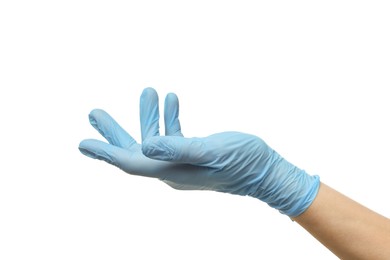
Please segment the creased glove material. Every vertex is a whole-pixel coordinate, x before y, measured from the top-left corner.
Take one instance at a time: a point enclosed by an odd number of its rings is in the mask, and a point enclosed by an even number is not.
[[[165,100],[164,120],[165,124],[165,136],[160,136],[159,127],[159,112],[157,92],[153,88],[148,88],[143,91],[140,100],[140,116],[142,143],[140,144],[131,136],[104,110],[96,109],[90,113],[89,118],[91,124],[109,143],[93,139],[82,140],[78,149],[85,155],[92,158],[102,160],[113,165],[130,174],[160,179],[175,189],[184,190],[209,190],[254,197],[267,203],[272,207],[291,217],[298,216],[309,207],[316,196],[320,184],[318,176],[311,176],[287,161],[267,145],[263,140],[256,136],[237,132],[224,132],[215,134],[202,138],[187,138],[183,137],[179,120],[179,105],[177,96],[172,93],[168,94]]]
[[[198,165],[205,170],[207,178],[196,178],[192,180],[177,178],[171,175],[167,175],[159,178],[174,188],[184,190],[190,189],[211,190],[241,195],[248,195],[260,199],[281,212],[292,217],[299,215],[309,206],[316,196],[319,185],[319,176],[309,176],[302,170],[289,163],[257,137],[251,135],[235,132],[224,132],[201,139],[199,138],[187,139],[189,144],[181,143],[183,138],[154,137],[144,142],[142,149],[148,157],[166,161],[184,162],[191,161],[184,149],[188,149]]]

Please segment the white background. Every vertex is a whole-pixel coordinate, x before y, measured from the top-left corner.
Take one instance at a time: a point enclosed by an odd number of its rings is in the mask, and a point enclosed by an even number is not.
[[[84,157],[76,148],[83,138],[101,138],[89,124],[87,115],[92,108],[104,108],[139,141],[138,100],[143,88],[151,86],[159,90],[161,105],[167,92],[176,92],[180,99],[182,128],[186,136],[205,136],[216,132],[235,130],[258,135],[287,159],[312,174],[318,174],[324,182],[385,216],[390,216],[388,177],[390,173],[389,155],[390,137],[389,115],[390,59],[390,7],[387,1],[76,1],[0,1],[0,92],[1,144],[0,183],[0,259],[336,259],[332,254],[295,223],[260,201],[250,198],[212,192],[177,191],[156,180],[132,176],[102,162]]]

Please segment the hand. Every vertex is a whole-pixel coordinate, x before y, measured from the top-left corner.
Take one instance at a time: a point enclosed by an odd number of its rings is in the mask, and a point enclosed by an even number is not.
[[[260,199],[281,212],[291,217],[298,216],[308,208],[316,196],[319,185],[319,177],[309,175],[288,162],[272,149],[261,139],[255,136],[236,132],[225,132],[202,138],[183,138],[179,120],[179,106],[177,96],[169,93],[165,101],[165,111],[164,115],[166,136],[159,136],[159,119],[158,96],[154,89],[148,88],[142,93],[140,103],[141,134],[142,134],[142,147],[105,112],[101,110],[93,110],[90,115],[90,122],[107,140],[109,144],[96,140],[85,140],[81,142],[79,148],[82,153],[90,157],[103,160],[118,167],[127,173],[144,176],[158,178],[174,188],[184,190],[190,189],[203,190],[211,190],[242,195],[247,195]]]

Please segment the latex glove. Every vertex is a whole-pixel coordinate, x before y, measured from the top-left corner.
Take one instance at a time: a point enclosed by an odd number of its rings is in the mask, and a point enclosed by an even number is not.
[[[91,112],[90,117],[91,124],[108,140],[109,144],[96,140],[85,140],[81,142],[79,148],[82,153],[90,157],[103,160],[118,167],[128,173],[143,176],[158,178],[174,188],[185,190],[191,189],[202,190],[211,190],[235,194],[252,196],[265,202],[282,213],[292,217],[298,216],[308,208],[316,196],[319,186],[319,177],[309,175],[285,160],[261,139],[255,136],[237,132],[225,132],[216,134],[203,138],[183,138],[178,117],[178,100],[175,94],[168,95],[165,102],[165,116],[166,136],[159,136],[159,114],[157,93],[151,88],[145,90],[141,96],[140,109],[141,129],[143,142],[142,147],[105,112],[101,110],[95,110]]]

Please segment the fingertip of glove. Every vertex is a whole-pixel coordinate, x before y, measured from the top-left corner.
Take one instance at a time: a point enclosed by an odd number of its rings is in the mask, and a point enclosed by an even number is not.
[[[80,152],[84,155],[93,159],[97,159],[96,158],[95,154],[94,154],[88,150],[84,148],[80,147],[78,148]]]
[[[96,122],[96,118],[101,117],[103,115],[107,115],[107,111],[106,113],[103,109],[93,109],[89,114],[88,116],[91,123],[92,123],[92,121]]]
[[[171,92],[167,94],[166,97],[166,102],[168,101],[172,101],[170,102],[174,101],[177,102],[178,100],[178,98],[176,94],[172,92]]]
[[[142,97],[149,96],[155,96],[157,95],[157,91],[153,88],[152,87],[148,87],[144,89],[141,95]]]
[[[104,135],[104,134],[100,128],[102,128],[98,126],[103,124],[101,123],[104,122],[108,120],[110,118],[107,112],[101,109],[93,109],[89,114],[89,121],[92,126],[101,134]]]
[[[87,148],[88,146],[88,140],[84,140],[80,142],[78,148],[81,153],[86,156],[91,158],[96,159],[96,155]]]
[[[151,137],[147,139],[142,143],[142,151],[144,155],[148,157],[153,159],[164,160],[169,161],[173,159],[174,153],[174,149],[167,144],[167,143],[162,141],[160,137]]]
[[[156,142],[155,138],[151,137],[146,139],[142,142],[142,148],[141,148],[144,155],[149,157],[153,157],[153,156],[156,152],[156,148],[158,148],[158,146]]]
[[[95,140],[91,139],[87,139],[82,141],[81,141],[78,148],[81,153],[86,156],[93,159],[103,160],[104,161],[111,164],[115,164],[114,163],[111,157],[108,153],[103,150],[99,150]]]

